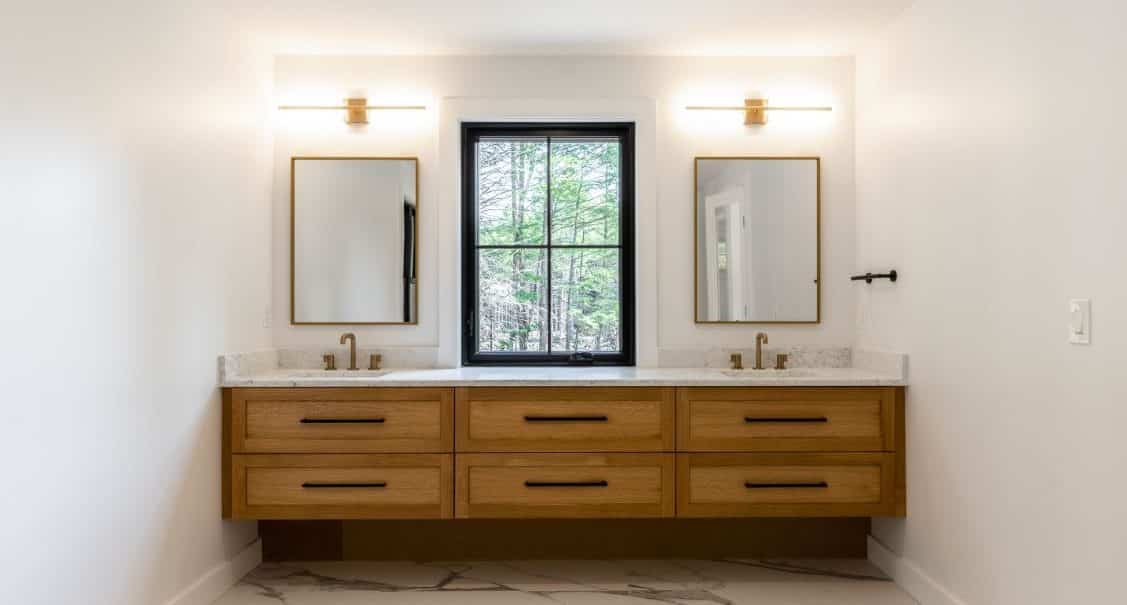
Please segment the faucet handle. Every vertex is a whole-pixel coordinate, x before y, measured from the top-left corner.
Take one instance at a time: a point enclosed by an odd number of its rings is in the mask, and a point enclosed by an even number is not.
[[[369,370],[379,370],[382,359],[382,354],[370,354]]]
[[[737,370],[743,370],[742,353],[732,353],[730,356],[730,365],[732,369]]]
[[[776,357],[776,364],[775,369],[780,370],[786,370],[786,364],[789,358],[789,355],[784,353],[779,353]]]
[[[336,370],[335,354],[331,353],[327,353],[322,356],[323,361],[325,365],[325,370]]]

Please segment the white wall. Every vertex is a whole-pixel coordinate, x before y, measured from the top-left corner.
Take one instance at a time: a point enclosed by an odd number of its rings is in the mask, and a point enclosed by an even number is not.
[[[639,190],[639,277],[637,293],[639,308],[639,361],[655,363],[657,350],[746,345],[761,326],[699,326],[693,323],[692,255],[693,157],[699,155],[820,155],[823,159],[823,323],[819,326],[771,326],[772,341],[782,344],[847,343],[853,339],[854,297],[846,275],[854,269],[853,146],[853,60],[849,58],[371,57],[286,56],[275,61],[276,97],[280,103],[332,103],[352,93],[365,93],[377,103],[427,104],[427,112],[373,113],[367,129],[349,128],[338,113],[281,112],[275,116],[273,290],[275,317],[288,318],[289,249],[288,232],[288,160],[292,155],[417,155],[420,159],[420,323],[418,327],[356,327],[362,345],[432,347],[440,350],[441,363],[457,363],[458,314],[457,223],[460,210],[457,188],[458,156],[443,153],[451,139],[440,134],[466,115],[487,119],[525,118],[582,119],[633,116],[652,138],[639,151],[638,187],[653,187],[645,207]],[[784,103],[834,105],[829,114],[773,114],[766,128],[746,128],[739,113],[686,111],[685,104],[738,103],[756,91]],[[276,320],[273,337],[276,346],[332,345],[343,328],[294,326]]]
[[[1075,2],[980,0],[918,0],[885,34],[879,44],[858,56],[858,242],[860,267],[901,270],[901,281],[859,288],[859,345],[908,352],[912,364],[908,403],[908,518],[875,523],[874,533],[916,569],[966,603],[974,605],[1108,603],[1122,600],[1122,564],[1127,558],[1127,444],[1123,430],[1127,423],[1127,282],[1123,279],[1127,258],[1127,134],[1126,5],[1116,0]],[[1093,299],[1094,329],[1091,347],[1069,345],[1066,339],[1069,297]],[[928,591],[923,605],[949,602]]]
[[[250,49],[235,27],[242,12],[223,3],[194,3],[159,9],[146,2],[5,2],[0,10],[0,265],[4,285],[0,303],[0,408],[0,451],[4,469],[0,500],[0,559],[6,604],[158,605],[243,549],[256,538],[255,525],[220,521],[219,472],[220,405],[216,381],[217,354],[269,346],[269,331],[262,328],[269,287],[268,233],[270,57]]]

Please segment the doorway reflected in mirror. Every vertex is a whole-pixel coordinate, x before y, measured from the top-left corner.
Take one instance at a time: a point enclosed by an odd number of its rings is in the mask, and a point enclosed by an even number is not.
[[[816,157],[716,157],[695,159],[695,318],[698,323],[818,323],[820,319],[819,251],[820,195],[820,160]]]

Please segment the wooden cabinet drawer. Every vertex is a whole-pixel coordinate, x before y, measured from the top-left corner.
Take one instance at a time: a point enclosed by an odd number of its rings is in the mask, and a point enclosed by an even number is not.
[[[463,518],[625,517],[670,517],[674,510],[674,454],[458,454],[457,458],[456,516]]]
[[[448,518],[452,516],[452,456],[448,454],[378,455],[234,455],[232,461],[231,517],[249,519],[407,519]]]
[[[687,388],[678,390],[677,415],[678,450],[689,451],[831,452],[856,451],[890,451],[894,449],[892,424],[895,406],[895,388],[789,388]]]
[[[335,453],[398,452],[447,452],[452,450],[452,417],[453,393],[451,389],[242,389],[236,390],[232,399],[232,421],[233,453]]]
[[[895,514],[894,454],[677,454],[678,486],[678,516],[695,517],[768,516],[862,516]]]
[[[584,452],[619,451],[673,451],[674,389],[654,388],[582,388],[466,388],[457,390],[457,450],[468,452]]]

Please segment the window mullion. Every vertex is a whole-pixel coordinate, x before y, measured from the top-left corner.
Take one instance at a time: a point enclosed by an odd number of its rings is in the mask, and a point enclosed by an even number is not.
[[[547,355],[552,356],[552,303],[553,299],[552,292],[552,173],[551,169],[552,163],[552,136],[547,136],[546,141],[546,203],[545,207],[546,217],[545,227],[546,249],[546,289],[545,328],[544,335]]]

